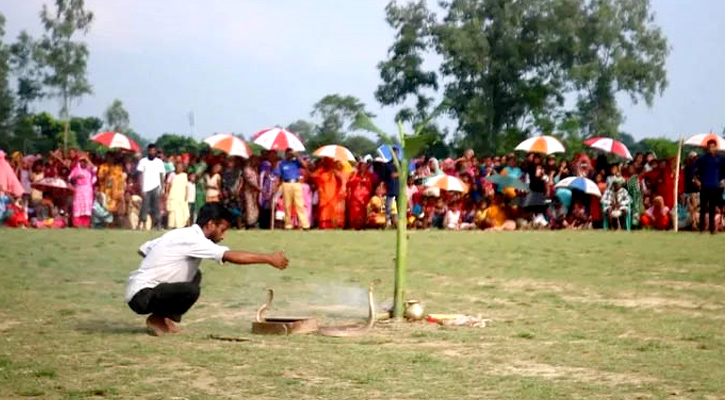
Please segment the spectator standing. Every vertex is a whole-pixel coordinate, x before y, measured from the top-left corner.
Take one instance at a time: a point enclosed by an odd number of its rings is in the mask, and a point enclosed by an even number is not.
[[[139,216],[140,222],[139,227],[144,226],[149,213],[151,217],[151,226],[154,227],[158,226],[160,222],[160,200],[163,189],[162,183],[166,172],[164,162],[159,158],[157,158],[157,149],[155,144],[149,144],[147,147],[147,157],[142,158],[139,162],[136,169],[141,175],[140,180],[143,200]]]
[[[713,140],[708,142],[707,147],[707,152],[696,161],[695,166],[695,183],[700,189],[700,216],[699,227],[701,232],[705,226],[705,214],[708,213],[710,234],[714,234],[716,226],[715,221],[716,208],[720,205],[722,199],[723,161],[721,157],[717,154],[717,143]]]

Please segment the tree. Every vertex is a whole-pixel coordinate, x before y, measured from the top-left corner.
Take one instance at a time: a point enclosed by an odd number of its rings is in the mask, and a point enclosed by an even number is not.
[[[93,19],[93,13],[84,9],[84,0],[55,0],[56,7],[55,12],[51,12],[48,7],[44,4],[40,15],[45,31],[39,46],[40,52],[41,65],[45,68],[44,84],[56,91],[52,94],[62,100],[60,115],[64,122],[63,146],[67,151],[68,145],[68,135],[70,127],[70,111],[71,101],[84,95],[92,93],[92,88],[86,77],[87,61],[89,52],[85,43],[73,40],[77,33],[87,34]]]
[[[444,98],[449,102],[451,115],[458,121],[456,145],[488,153],[511,150],[509,144],[532,134],[569,134],[560,128],[577,119],[581,136],[600,135],[617,136],[622,117],[615,100],[618,93],[627,93],[635,101],[643,100],[650,106],[655,95],[662,92],[666,85],[665,59],[669,51],[666,40],[656,25],[647,0],[445,0],[440,3],[443,18],[436,18],[420,0],[400,7],[393,0],[386,9],[388,22],[396,31],[395,40],[389,51],[389,58],[380,64],[382,83],[375,94],[383,105],[398,105],[413,97],[427,97],[428,91],[435,90],[435,72],[424,70],[422,61],[429,50],[435,51],[442,61],[437,68],[437,80],[443,83]],[[421,110],[403,109],[397,116],[414,118]],[[578,99],[574,109],[563,100],[572,95]]]
[[[156,146],[167,154],[171,154],[196,153],[201,148],[201,144],[192,138],[187,136],[170,133],[164,133],[155,142]]]
[[[10,129],[13,107],[13,100],[12,95],[9,89],[8,82],[9,65],[8,64],[9,52],[6,45],[3,42],[5,32],[4,28],[5,20],[4,16],[0,13],[0,145],[7,146],[10,138],[7,134]]]
[[[10,46],[10,63],[12,71],[17,80],[16,89],[16,94],[18,101],[18,113],[22,115],[30,113],[30,104],[35,101],[40,99],[44,96],[42,78],[42,70],[38,61],[41,56],[38,43],[24,30],[19,35],[16,42]]]
[[[119,99],[115,99],[112,104],[108,107],[104,113],[107,130],[115,132],[124,133],[129,130],[130,118],[128,111],[124,108],[123,104]]]
[[[295,133],[302,139],[303,143],[307,144],[315,138],[316,132],[316,127],[314,123],[304,120],[298,120],[288,125],[286,129],[291,132]]]
[[[578,94],[578,108],[583,124],[585,136],[618,136],[618,128],[622,121],[621,112],[617,106],[616,95],[620,91],[629,94],[633,102],[644,100],[648,106],[652,105],[654,96],[663,92],[667,85],[665,63],[669,50],[667,41],[660,28],[653,24],[654,17],[648,0],[605,0],[589,1],[579,0],[562,3],[562,7],[571,2],[577,4],[577,13],[569,18],[560,15],[571,11],[557,8],[561,20],[569,20],[575,28],[574,33],[579,42],[576,46],[569,47],[569,53],[566,57],[571,61],[565,65],[568,75]]]
[[[87,150],[91,149],[89,140],[91,136],[99,132],[103,125],[103,121],[96,117],[72,117],[70,120],[70,128],[71,132],[75,133],[76,140],[80,148]]]
[[[342,96],[338,94],[325,96],[313,106],[312,116],[321,118],[321,122],[317,127],[315,136],[309,146],[313,149],[326,144],[340,144],[344,142],[347,134],[346,130],[350,129],[357,115],[362,112],[366,112],[364,103],[354,96]]]
[[[641,140],[641,143],[646,152],[654,152],[658,159],[665,159],[675,157],[677,153],[678,149],[678,142],[665,138],[648,138]]]
[[[377,146],[376,142],[365,136],[359,135],[353,135],[347,137],[341,144],[350,150],[354,154],[361,157],[368,154],[373,154],[376,150],[378,146]]]
[[[427,9],[424,1],[420,0],[400,7],[394,0],[386,6],[386,19],[389,25],[396,31],[394,44],[388,50],[389,58],[378,64],[382,81],[375,92],[376,99],[384,106],[400,105],[413,96],[416,100],[415,109],[407,107],[402,108],[397,115],[396,119],[407,122],[419,122],[425,119],[432,98],[425,93],[425,89],[438,90],[437,75],[435,71],[427,71],[422,68],[425,56],[429,48],[429,29],[435,19]]]

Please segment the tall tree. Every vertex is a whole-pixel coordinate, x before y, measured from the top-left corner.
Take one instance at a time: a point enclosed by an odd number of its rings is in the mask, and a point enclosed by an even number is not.
[[[317,127],[317,140],[322,144],[340,144],[345,140],[346,134],[346,130],[350,129],[357,115],[362,112],[366,112],[364,103],[354,96],[344,96],[337,94],[325,96],[313,106],[312,116],[320,118],[321,122]]]
[[[287,130],[295,133],[302,139],[303,143],[307,143],[312,140],[314,140],[316,133],[316,128],[315,124],[309,121],[303,120],[297,120],[286,127]]]
[[[169,133],[164,133],[155,142],[156,146],[167,154],[180,154],[190,152],[195,153],[201,148],[201,144],[192,138],[188,136]]]
[[[44,95],[43,91],[42,70],[39,60],[41,56],[38,44],[26,31],[22,31],[18,36],[17,41],[10,46],[10,61],[11,69],[17,80],[16,89],[16,95],[18,103],[18,114],[25,115],[30,113],[30,104],[35,101],[41,99]]]
[[[654,19],[649,0],[569,0],[561,3],[576,3],[578,13],[572,16],[570,10],[555,9],[560,21],[569,21],[578,40],[576,45],[568,48],[571,63],[565,66],[578,95],[578,107],[586,136],[618,136],[618,129],[623,119],[616,100],[616,93],[621,92],[629,94],[633,102],[644,101],[648,106],[652,105],[655,95],[662,93],[667,85],[665,62],[669,49],[666,38],[659,27],[654,24]]]
[[[121,100],[115,99],[112,103],[106,110],[104,113],[104,117],[107,129],[114,132],[124,133],[130,129],[130,116],[127,110],[125,109]]]
[[[60,98],[62,102],[60,114],[64,122],[63,147],[68,149],[68,136],[70,120],[70,109],[72,100],[83,96],[92,93],[92,88],[86,77],[87,62],[89,54],[88,48],[84,42],[73,40],[77,34],[86,34],[90,28],[93,17],[93,13],[84,9],[84,0],[56,0],[54,12],[44,4],[40,15],[45,31],[39,46],[41,53],[42,64],[46,69],[44,80],[45,85],[56,90],[54,95]]]
[[[396,119],[407,122],[419,122],[425,119],[430,105],[433,99],[428,92],[438,90],[437,75],[435,71],[424,70],[423,65],[426,53],[430,46],[430,27],[434,21],[433,15],[427,10],[425,1],[421,0],[400,6],[394,0],[386,6],[386,21],[395,31],[395,41],[388,51],[388,59],[378,64],[382,81],[375,92],[376,99],[384,106],[402,105],[410,98],[415,98],[415,108],[403,107],[397,115]]]
[[[9,63],[8,65],[9,52],[7,47],[3,42],[5,31],[5,17],[0,13],[0,145],[8,146],[10,138],[8,134],[12,116],[13,106],[13,99],[8,84]]]

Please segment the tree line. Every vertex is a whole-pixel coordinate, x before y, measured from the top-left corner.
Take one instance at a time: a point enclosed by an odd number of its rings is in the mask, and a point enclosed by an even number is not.
[[[648,0],[445,0],[432,10],[424,0],[400,2],[392,0],[386,7],[386,21],[395,33],[387,57],[378,64],[381,80],[373,95],[382,106],[397,108],[397,120],[414,125],[425,121],[442,98],[454,128],[442,127],[434,121],[424,126],[425,134],[433,138],[425,152],[438,157],[451,156],[468,147],[485,154],[509,151],[519,142],[530,135],[547,134],[560,137],[571,151],[581,150],[581,140],[593,136],[607,136],[620,139],[634,151],[655,151],[662,157],[676,153],[675,142],[662,138],[637,141],[619,129],[623,119],[616,95],[626,94],[634,101],[649,104],[668,87],[665,63],[669,48],[666,38],[656,23]],[[113,101],[101,118],[71,116],[73,102],[94,90],[87,78],[88,46],[81,40],[91,29],[94,14],[85,8],[84,0],[55,0],[52,7],[44,5],[39,15],[45,31],[36,39],[23,30],[12,43],[5,43],[4,18],[0,13],[0,148],[34,153],[72,146],[93,150],[89,137],[102,129],[126,133],[143,145],[148,141],[130,127],[130,116],[120,100]],[[380,144],[357,132],[354,122],[360,112],[373,116],[358,97],[331,93],[314,104],[308,118],[302,118],[285,126],[300,135],[310,150],[326,144],[342,144],[358,154],[370,154]],[[156,144],[170,152],[199,150],[199,143],[185,134],[163,133]],[[33,104],[48,97],[59,101],[58,119],[46,112],[33,113]]]

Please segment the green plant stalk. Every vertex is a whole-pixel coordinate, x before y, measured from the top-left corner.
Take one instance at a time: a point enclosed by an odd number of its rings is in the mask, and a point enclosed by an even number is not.
[[[404,315],[405,292],[407,273],[407,188],[408,166],[408,158],[405,154],[405,136],[403,130],[402,124],[398,121],[399,133],[399,140],[403,155],[402,159],[398,160],[397,156],[393,150],[393,159],[399,174],[397,203],[398,213],[397,236],[396,257],[394,290],[394,301],[393,318],[402,318]]]

